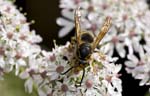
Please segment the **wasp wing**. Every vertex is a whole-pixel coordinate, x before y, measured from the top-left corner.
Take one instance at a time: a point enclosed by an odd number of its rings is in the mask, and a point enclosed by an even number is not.
[[[108,31],[111,26],[111,18],[109,17],[107,17],[101,29],[100,30],[99,34],[98,35],[94,41],[93,43],[92,50],[93,50],[97,47],[99,43],[103,38]]]
[[[74,19],[75,21],[76,35],[75,40],[76,38],[77,46],[80,42],[81,37],[80,39],[81,32],[80,21],[80,15],[81,17],[80,10],[79,11],[80,7],[76,8],[78,9],[75,9]]]

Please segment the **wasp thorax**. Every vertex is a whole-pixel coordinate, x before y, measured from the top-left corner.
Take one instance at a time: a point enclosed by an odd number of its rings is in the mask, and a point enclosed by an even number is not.
[[[81,41],[89,43],[92,43],[93,42],[93,38],[92,35],[87,32],[86,32],[82,34],[81,37]]]

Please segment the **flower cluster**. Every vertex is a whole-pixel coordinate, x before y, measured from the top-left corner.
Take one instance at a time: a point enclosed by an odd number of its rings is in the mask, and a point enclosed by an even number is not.
[[[75,49],[74,48],[70,48],[70,43],[68,43],[64,46],[59,46],[55,45],[55,47],[52,52],[41,51],[41,54],[37,57],[39,61],[33,62],[33,58],[32,60],[32,66],[28,68],[20,74],[20,78],[27,79],[25,83],[25,85],[26,89],[30,92],[32,92],[33,85],[34,87],[35,85],[38,89],[39,96],[83,96],[112,96],[121,96],[122,88],[121,83],[122,85],[122,82],[119,78],[120,74],[118,73],[121,69],[121,65],[117,64],[115,66],[114,62],[118,59],[114,58],[111,58],[107,56],[102,53],[93,53],[91,57],[92,60],[90,60],[88,66],[82,69],[76,61],[74,53]],[[33,69],[33,65],[38,67]]]
[[[150,54],[149,55],[150,47],[150,32],[149,27],[150,29],[150,24],[148,21],[150,16],[150,12],[145,0],[60,0],[60,5],[58,6],[62,9],[61,13],[63,17],[59,17],[57,20],[57,24],[61,26],[62,26],[62,28],[59,32],[59,37],[63,37],[64,36],[71,31],[74,27],[74,20],[73,16],[75,7],[76,9],[79,5],[81,8],[82,13],[81,20],[81,24],[82,28],[86,30],[91,32],[96,35],[100,32],[99,30],[101,27],[106,16],[108,16],[112,18],[112,22],[113,22],[112,26],[110,30],[101,43],[104,44],[101,49],[104,52],[108,55],[111,56],[113,55],[115,49],[121,58],[129,57],[127,58],[132,61],[130,62],[126,61],[125,65],[127,65],[127,72],[132,74],[136,79],[140,79],[142,80],[140,84],[141,85],[145,84],[149,85],[150,80],[150,76],[149,72],[150,68],[150,64],[149,60]],[[142,65],[141,63],[139,64],[142,60]]]
[[[147,48],[146,46],[144,51],[141,45],[139,49],[140,53],[139,56],[134,56],[136,55],[130,54],[128,56],[128,61],[125,62],[126,67],[127,65],[126,69],[128,73],[132,74],[132,75],[135,79],[139,79],[141,80],[140,82],[140,86],[146,85],[150,85],[150,52],[148,48],[147,50],[148,46]]]
[[[34,30],[32,31],[31,32],[29,27],[30,23],[27,23],[26,20],[25,16],[19,12],[13,4],[9,1],[4,0],[0,0],[0,77],[2,80],[2,78],[3,73],[9,72],[13,70],[15,67],[16,72],[15,73],[17,76],[21,70],[20,67],[28,66],[28,59],[31,59],[31,56],[33,56],[39,53],[41,49],[40,48],[40,47],[35,44],[42,41],[40,40],[42,40],[40,36],[36,35]]]
[[[85,67],[80,67],[75,56],[74,51],[77,50],[69,45],[73,45],[69,43],[63,46],[59,46],[55,45],[55,47],[52,51],[48,52],[48,51],[41,50],[40,45],[36,44],[42,40],[40,36],[36,35],[34,30],[31,32],[29,27],[30,23],[26,22],[25,16],[19,12],[16,8],[10,1],[4,0],[0,0],[0,79],[4,79],[3,75],[14,70],[16,75],[20,77],[21,79],[25,79],[25,88],[27,92],[31,93],[34,87],[38,92],[39,96],[94,96],[92,95],[101,96],[121,96],[122,88],[122,82],[119,78],[120,75],[119,72],[121,68],[121,65],[113,63],[118,59],[112,58],[103,54],[102,52],[98,51],[91,54],[91,58],[88,62],[90,63]]]

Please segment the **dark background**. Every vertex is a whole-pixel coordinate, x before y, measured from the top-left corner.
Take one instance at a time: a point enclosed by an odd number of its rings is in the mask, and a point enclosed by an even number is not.
[[[21,7],[23,8],[22,13],[26,12],[27,14],[27,16],[26,16],[28,20],[29,23],[31,20],[35,20],[35,24],[33,24],[31,25],[31,29],[35,29],[38,35],[39,33],[42,38],[43,36],[43,42],[40,44],[43,46],[49,47],[47,48],[50,49],[53,47],[53,40],[56,39],[57,39],[57,44],[65,44],[67,40],[70,40],[70,34],[72,37],[74,33],[73,32],[69,34],[69,35],[64,38],[58,38],[58,35],[57,35],[60,28],[56,23],[56,20],[60,15],[61,17],[60,13],[60,9],[58,8],[59,2],[59,0],[35,0],[37,1],[33,0],[16,0],[16,5],[19,7],[17,8]]]
[[[35,29],[37,33],[38,34],[43,38],[43,42],[39,44],[42,46],[42,47],[48,49],[46,50],[51,50],[52,47],[53,49],[53,39],[57,40],[57,44],[65,44],[66,41],[71,39],[69,38],[74,35],[74,30],[67,36],[63,38],[59,39],[57,34],[60,28],[56,23],[56,18],[61,16],[60,11],[62,11],[58,8],[59,2],[59,0],[16,0],[15,4],[19,7],[17,8],[21,7],[23,8],[22,13],[26,12],[27,14],[27,18],[29,23],[31,20],[35,20],[35,24],[31,25],[31,29]],[[120,73],[122,74],[121,78],[123,82],[123,96],[144,96],[148,89],[148,85],[147,87],[139,87],[139,81],[132,78],[130,74],[129,76],[125,71],[123,67]],[[125,59],[121,59],[117,62],[123,64]],[[115,51],[115,56],[118,56]],[[150,0],[148,0],[148,3],[150,3]]]

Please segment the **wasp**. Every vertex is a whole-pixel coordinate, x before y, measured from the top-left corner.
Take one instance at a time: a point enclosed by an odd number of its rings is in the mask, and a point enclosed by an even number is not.
[[[68,69],[68,70],[61,74],[65,74],[67,73],[74,68],[74,69],[79,70],[83,69],[83,73],[80,84],[80,87],[83,80],[85,74],[85,70],[86,66],[90,65],[89,64],[89,61],[92,53],[94,52],[96,48],[99,44],[99,43],[103,38],[106,34],[111,26],[111,18],[109,17],[107,17],[103,25],[102,26],[98,35],[94,37],[94,35],[90,34],[90,32],[85,31],[81,30],[80,21],[80,11],[79,9],[81,8],[77,7],[79,8],[75,9],[74,19],[76,32],[75,34],[75,38],[71,41],[74,42],[73,45],[75,48],[75,53],[74,51],[75,58],[75,62],[72,66],[72,67]]]

